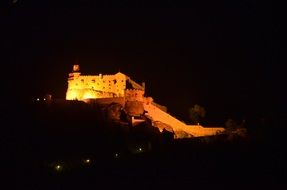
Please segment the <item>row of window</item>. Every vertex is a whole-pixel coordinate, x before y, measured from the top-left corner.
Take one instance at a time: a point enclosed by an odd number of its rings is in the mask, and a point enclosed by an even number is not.
[[[102,89],[106,89],[106,87],[102,87]],[[74,84],[77,86],[78,86],[78,83]],[[111,90],[111,87],[107,88],[110,90]],[[94,89],[94,87],[91,88]],[[119,91],[119,89],[116,90]],[[118,84],[117,87],[118,89]],[[109,86],[111,86],[110,84]],[[88,85],[88,84],[87,83],[87,85]]]
[[[96,80],[94,79],[91,80],[94,84]],[[117,80],[113,80],[114,84],[118,81]],[[84,79],[81,79],[81,82],[84,82]],[[107,81],[103,80],[103,84],[104,83]],[[124,82],[124,80],[121,80],[121,82]],[[110,79],[108,82],[111,83]]]
[[[78,83],[74,84],[77,86],[78,86]],[[118,88],[120,86],[117,85],[116,87]],[[90,84],[86,83],[87,86]],[[99,85],[99,83],[96,84]],[[108,85],[111,86],[111,84]]]

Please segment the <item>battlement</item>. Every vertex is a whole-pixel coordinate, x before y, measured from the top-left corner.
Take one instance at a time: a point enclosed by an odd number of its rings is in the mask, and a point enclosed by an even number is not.
[[[112,75],[113,74],[107,74],[101,75],[103,74],[100,74],[96,75],[81,75],[81,77],[111,77],[111,78],[115,77],[116,74]]]
[[[143,102],[144,100],[144,92],[143,90],[133,89],[126,89],[125,91],[125,95],[126,101],[138,101]]]
[[[106,75],[98,74],[100,75],[82,75],[79,71],[79,66],[75,65],[73,69],[72,73],[69,74],[68,83],[68,87],[66,95],[66,100],[76,100],[95,99],[99,98],[120,97],[124,97],[126,88],[127,80],[130,80],[130,78],[124,74],[119,72],[113,75],[110,74]]]
[[[171,127],[175,134],[175,138],[196,137],[214,135],[225,130],[222,128],[205,128],[201,126],[189,126],[167,113],[167,108],[153,102],[153,97],[144,97],[145,91],[145,83],[139,84],[134,81],[129,77],[124,74],[119,72],[113,75],[81,75],[80,70],[78,65],[74,65],[72,73],[69,74],[68,83],[68,87],[66,95],[66,100],[78,100],[88,102],[95,102],[99,101],[106,104],[116,101],[122,105],[123,105],[127,113],[131,116],[139,116],[144,114],[151,119],[153,123],[160,122]]]

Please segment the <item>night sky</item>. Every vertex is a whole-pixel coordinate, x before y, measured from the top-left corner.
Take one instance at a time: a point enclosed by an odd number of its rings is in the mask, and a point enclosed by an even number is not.
[[[221,116],[227,113],[248,114],[275,112],[285,113],[286,99],[286,71],[284,67],[286,60],[286,48],[284,44],[285,28],[284,9],[274,3],[251,0],[216,1],[206,0],[181,2],[168,0],[155,2],[146,0],[138,1],[113,1],[77,0],[73,1],[31,0],[18,0],[11,1],[5,0],[0,3],[1,53],[2,76],[1,82],[8,90],[3,95],[11,98],[32,97],[41,94],[49,93],[58,98],[64,98],[67,85],[67,77],[74,63],[79,63],[83,74],[112,74],[120,71],[126,74],[139,83],[145,80],[147,89],[146,94],[153,97],[156,102],[168,107],[169,111],[180,118],[184,118],[188,112],[188,108],[196,104],[203,105],[210,114]]]

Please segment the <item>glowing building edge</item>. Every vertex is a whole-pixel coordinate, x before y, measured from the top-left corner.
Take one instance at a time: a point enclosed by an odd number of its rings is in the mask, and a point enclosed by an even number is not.
[[[124,104],[128,104],[131,102],[136,102],[141,104],[143,108],[145,116],[149,117],[153,121],[154,126],[158,127],[161,132],[163,128],[155,124],[159,122],[163,123],[173,129],[167,129],[173,131],[175,135],[175,138],[198,137],[205,136],[210,136],[215,135],[226,130],[223,128],[215,128],[203,127],[200,125],[188,125],[172,116],[164,111],[163,107],[155,103],[151,97],[144,97],[145,88],[145,84],[140,85],[124,74],[120,72],[113,75],[81,75],[79,65],[74,65],[72,73],[69,74],[68,83],[68,88],[66,94],[66,100],[76,100],[83,101],[87,102],[92,99],[107,99],[121,98],[124,100]]]

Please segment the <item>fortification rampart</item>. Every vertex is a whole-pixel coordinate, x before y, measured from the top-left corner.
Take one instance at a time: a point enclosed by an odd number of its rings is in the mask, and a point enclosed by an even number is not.
[[[144,103],[144,110],[147,111],[147,115],[152,118],[153,121],[159,121],[163,123],[167,124],[172,127],[175,134],[175,138],[184,138],[187,136],[182,136],[182,132],[186,133],[191,136],[188,137],[193,137],[210,136],[215,135],[220,132],[222,132],[226,129],[222,128],[205,128],[199,125],[193,125],[191,126],[186,124],[167,113],[163,111],[151,103]]]
[[[143,102],[144,100],[144,92],[143,90],[131,89],[126,89],[125,91],[125,95],[126,101],[136,101]]]
[[[195,137],[215,135],[216,133],[224,131],[224,128],[205,128],[198,125],[190,126],[172,116],[166,112],[167,110],[165,106],[154,103],[152,97],[144,97],[145,88],[145,84],[141,85],[132,80],[127,76],[121,73],[118,73],[114,75],[82,75],[79,71],[79,66],[73,66],[73,72],[69,74],[68,83],[68,87],[66,95],[66,100],[80,100],[88,102],[93,102],[93,100],[101,104],[109,104],[114,102],[119,103],[125,108],[126,112],[132,116],[139,116],[147,112],[146,115],[154,122],[158,121],[171,127],[175,134],[175,138]],[[131,85],[132,89],[127,89],[127,84]]]
[[[119,97],[124,97],[124,91],[126,88],[126,77],[123,73],[118,73],[114,75],[82,75],[81,76],[79,72],[75,73],[70,73],[69,76],[70,76],[68,80],[68,89],[66,95],[66,99],[69,100],[75,100],[73,99],[81,100],[95,98]]]
[[[116,97],[114,98],[105,98],[95,99],[94,102],[98,104],[107,105],[113,103],[117,103],[122,105],[123,107],[125,103],[125,99],[122,97]]]

